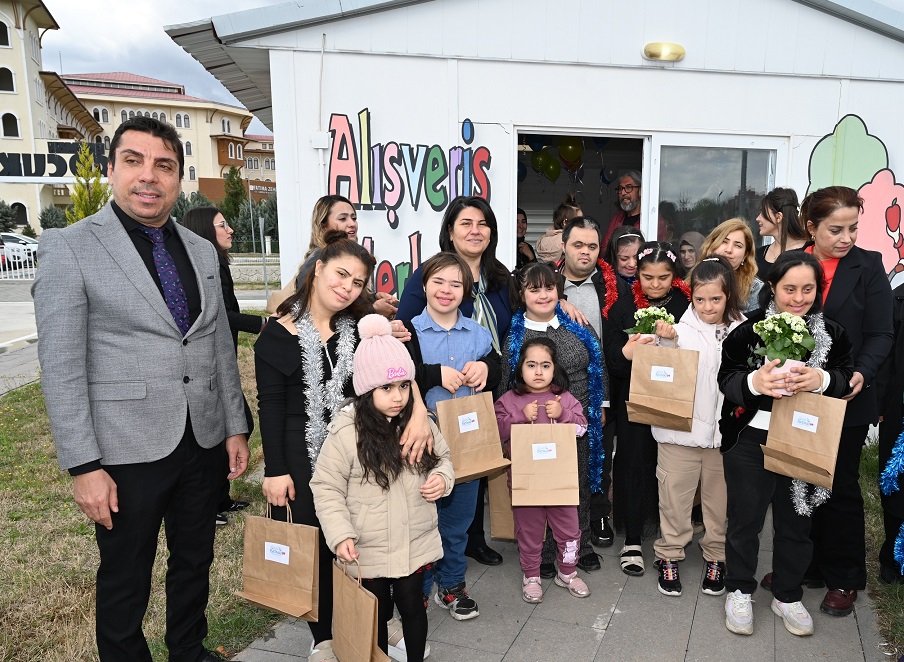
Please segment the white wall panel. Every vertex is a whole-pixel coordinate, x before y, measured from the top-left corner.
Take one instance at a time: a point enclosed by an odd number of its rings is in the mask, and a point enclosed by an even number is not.
[[[478,32],[478,53],[481,58],[511,59],[513,51],[513,41],[521,37],[515,31],[514,15],[517,9],[515,0],[480,0],[479,9],[473,29]]]

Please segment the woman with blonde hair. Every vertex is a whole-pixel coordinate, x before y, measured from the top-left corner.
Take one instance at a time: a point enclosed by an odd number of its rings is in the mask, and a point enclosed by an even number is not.
[[[723,222],[711,231],[704,241],[700,253],[700,260],[713,255],[722,255],[728,260],[737,277],[738,283],[739,301],[742,313],[758,308],[758,295],[763,283],[757,276],[757,266],[755,258],[755,248],[753,235],[747,222],[741,218],[733,218]]]

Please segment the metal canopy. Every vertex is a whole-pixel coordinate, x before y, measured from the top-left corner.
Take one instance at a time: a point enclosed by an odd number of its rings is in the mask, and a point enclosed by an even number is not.
[[[311,2],[293,2],[267,7],[242,11],[184,24],[165,26],[164,30],[175,42],[199,62],[211,73],[265,125],[272,131],[273,123],[269,54],[267,47],[247,42],[254,39],[310,26],[420,3],[432,0],[315,0]]]
[[[904,42],[904,13],[882,3],[871,0],[794,0],[796,2],[829,14],[897,41]]]

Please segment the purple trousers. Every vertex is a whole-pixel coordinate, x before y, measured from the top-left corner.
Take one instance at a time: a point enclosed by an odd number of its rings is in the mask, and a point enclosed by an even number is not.
[[[557,559],[559,572],[565,576],[574,572],[577,562],[581,533],[578,521],[577,506],[521,506],[513,508],[514,529],[519,548],[520,564],[526,577],[539,577],[542,550],[547,522],[551,528],[558,547]]]

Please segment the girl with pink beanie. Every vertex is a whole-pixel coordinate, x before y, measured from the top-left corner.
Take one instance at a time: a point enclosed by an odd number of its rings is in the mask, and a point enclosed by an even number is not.
[[[351,570],[359,569],[363,585],[377,597],[379,606],[378,643],[383,652],[389,652],[387,624],[397,606],[401,617],[408,662],[424,660],[427,634],[427,618],[422,602],[423,571],[443,555],[434,502],[450,493],[455,480],[448,447],[435,424],[429,424],[433,433],[432,451],[425,451],[420,460],[411,465],[399,451],[401,434],[410,418],[414,402],[410,394],[416,368],[405,346],[393,337],[388,319],[371,313],[358,322],[360,342],[354,354],[353,382],[356,398],[331,421],[310,484],[323,535],[330,550],[344,563],[358,562]]]

